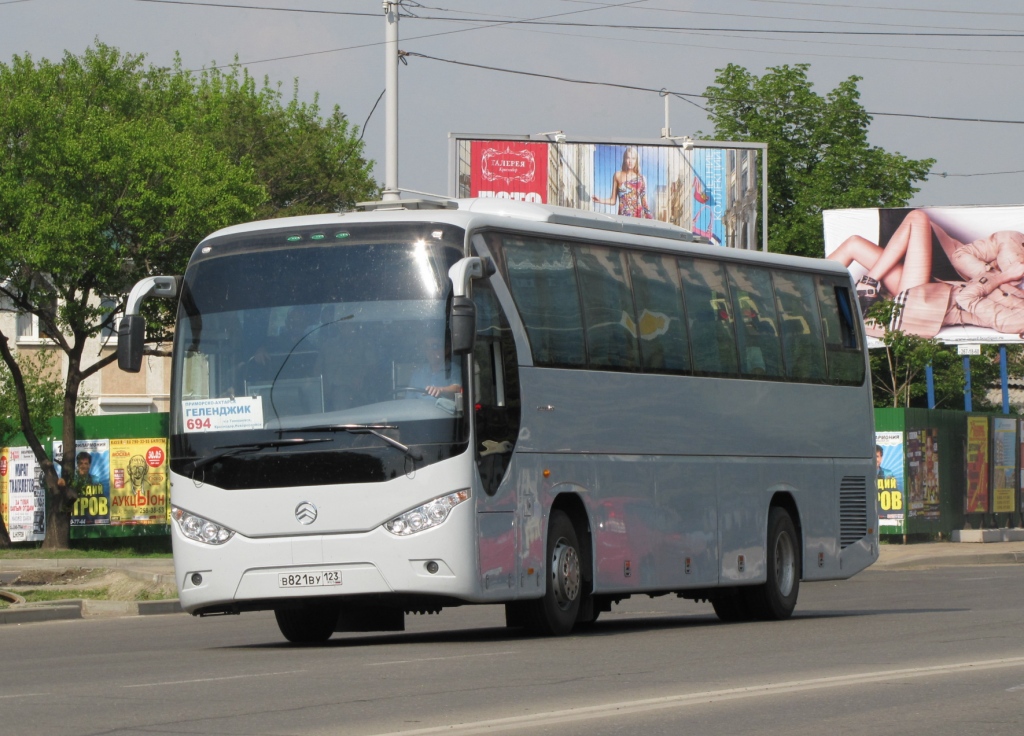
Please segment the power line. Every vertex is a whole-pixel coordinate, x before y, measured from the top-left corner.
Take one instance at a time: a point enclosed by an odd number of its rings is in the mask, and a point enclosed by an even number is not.
[[[550,21],[551,18],[610,7],[603,5],[599,7],[527,19],[522,18],[497,21],[491,21],[468,17],[407,16],[417,20],[451,22],[486,23],[486,27],[501,25],[524,25],[564,27],[590,29],[606,29],[659,32],[719,33],[809,35],[848,35],[855,36],[969,38],[1024,38],[1024,32],[993,29],[942,31],[869,31],[801,29],[737,28],[710,26],[681,26],[633,24],[588,23],[568,21]],[[195,0],[134,0],[139,2],[286,12],[351,16],[378,17],[381,14],[350,11],[336,11],[220,3]],[[640,0],[630,3],[618,3],[614,7],[634,4]],[[893,24],[864,23],[860,25],[895,25]],[[812,22],[843,22],[839,21],[823,21],[812,18]]]
[[[450,64],[525,76],[554,80],[568,83],[609,87],[634,91],[649,92],[672,95],[689,103],[706,112],[706,108],[686,98],[691,97],[704,98],[701,94],[677,92],[660,88],[653,88],[609,82],[576,79],[547,74],[517,70],[435,57],[415,52],[399,52],[410,57],[416,57]]]
[[[693,104],[702,109],[707,110],[686,98],[706,98],[706,94],[679,92],[608,82],[576,79],[554,75],[524,71],[441,58],[414,52],[400,52],[407,56],[417,57],[449,64],[464,66],[505,73],[549,79],[568,83],[610,87],[645,92],[656,92],[660,94],[670,94]],[[1024,125],[1024,120],[1014,120],[960,117],[902,113],[864,111],[870,116],[901,117],[961,122],[1004,124],[1017,124]]]
[[[929,175],[938,176],[942,178],[967,177],[1001,175],[1012,174],[1020,174],[1024,173],[1024,170],[1019,170],[1015,171],[1009,171],[989,172],[962,174],[952,174],[945,172],[929,172]]]

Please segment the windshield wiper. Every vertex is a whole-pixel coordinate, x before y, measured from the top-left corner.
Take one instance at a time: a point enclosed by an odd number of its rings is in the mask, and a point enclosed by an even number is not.
[[[223,451],[193,461],[192,468],[193,473],[200,468],[222,458],[260,450],[270,448],[290,447],[307,444],[326,442],[331,440],[324,438],[311,439],[303,438],[293,438],[261,441],[231,445],[217,446],[213,448]]]
[[[327,424],[325,425],[316,425],[291,429],[282,429],[281,432],[324,431],[343,431],[353,434],[372,434],[391,446],[401,451],[415,461],[420,461],[423,457],[421,453],[384,434],[378,430],[391,429],[398,429],[397,425],[377,424]]]

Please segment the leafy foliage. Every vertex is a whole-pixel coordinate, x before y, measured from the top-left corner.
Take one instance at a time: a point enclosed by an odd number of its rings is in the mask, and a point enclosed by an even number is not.
[[[771,251],[818,257],[824,254],[822,210],[836,208],[905,206],[917,190],[912,183],[926,179],[934,159],[913,160],[868,144],[867,133],[871,118],[859,103],[858,77],[852,75],[824,97],[814,92],[807,76],[809,64],[786,65],[770,68],[760,79],[741,66],[731,64],[717,72],[716,85],[708,87],[705,93],[716,140],[767,142],[768,146],[768,243]]]
[[[50,432],[50,419],[63,413],[64,387],[56,362],[57,354],[52,351],[37,351],[30,360],[21,359],[21,364],[30,418],[34,432],[41,437]],[[0,444],[5,445],[22,430],[16,390],[12,376],[7,366],[0,361]],[[83,390],[78,397],[77,415],[84,416],[93,413],[90,398]]]
[[[98,43],[80,56],[66,54],[59,63],[14,56],[10,64],[0,64],[0,270],[6,278],[0,285],[6,308],[38,316],[40,328],[64,354],[65,373],[61,409],[64,446],[74,446],[74,425],[83,381],[115,359],[111,352],[86,361],[85,342],[111,323],[123,309],[129,287],[146,275],[182,273],[194,245],[210,231],[254,217],[336,210],[378,192],[360,143],[337,108],[325,121],[315,103],[282,102],[281,94],[266,82],[259,88],[243,70],[212,71],[196,76],[182,69],[145,67],[144,58]],[[0,333],[0,351],[17,399],[17,416],[42,468],[48,489],[46,546],[67,547],[69,540],[68,492],[58,478],[72,476],[71,452],[60,469],[53,468],[38,438],[28,397],[32,378],[9,346],[9,337]],[[166,304],[151,313],[150,336],[158,340],[168,335],[172,315]],[[100,306],[102,296],[115,301],[114,311]]]

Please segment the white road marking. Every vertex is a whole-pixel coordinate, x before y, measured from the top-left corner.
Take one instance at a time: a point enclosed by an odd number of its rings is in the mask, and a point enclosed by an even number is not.
[[[545,726],[665,709],[701,705],[730,700],[769,696],[860,684],[868,684],[912,678],[928,677],[1002,668],[1024,667],[1024,656],[1009,658],[901,669],[791,681],[643,699],[502,718],[377,734],[374,736],[427,736],[433,734],[486,734],[523,729],[530,726]]]
[[[27,697],[42,697],[49,696],[51,693],[23,693],[19,694],[0,695],[0,699],[9,699]]]
[[[295,674],[304,672],[304,670],[292,671],[249,674],[195,679],[176,681],[167,681],[126,685],[121,687],[128,688],[153,687],[211,682],[261,677],[266,677]]]
[[[416,659],[368,663],[367,666],[379,666],[401,664],[407,664],[423,662],[445,661],[463,659],[477,657],[485,657],[514,654],[517,652],[511,651],[506,651],[502,652],[492,652],[476,654],[458,655],[443,657],[422,658]]]

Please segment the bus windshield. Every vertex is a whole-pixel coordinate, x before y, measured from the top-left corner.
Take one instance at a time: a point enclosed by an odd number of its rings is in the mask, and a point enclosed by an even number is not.
[[[267,231],[208,240],[192,259],[185,276],[175,338],[171,418],[172,456],[179,473],[201,466],[215,474],[220,466],[243,463],[247,456],[273,457],[279,464],[283,456],[298,455],[307,468],[312,454],[359,453],[392,458],[385,465],[403,466],[407,457],[421,456],[414,446],[465,443],[467,430],[463,403],[461,358],[451,356],[446,315],[452,289],[447,270],[462,256],[463,231],[450,226],[420,223]]]

